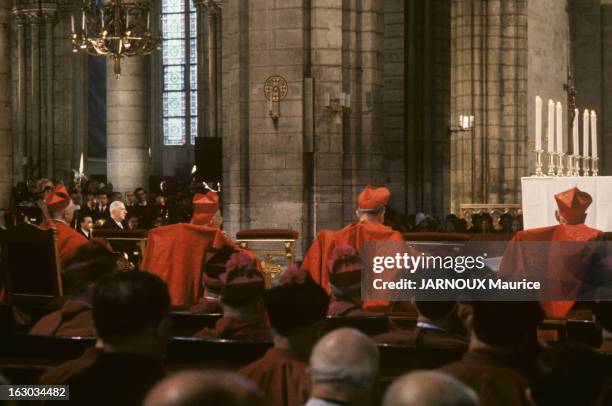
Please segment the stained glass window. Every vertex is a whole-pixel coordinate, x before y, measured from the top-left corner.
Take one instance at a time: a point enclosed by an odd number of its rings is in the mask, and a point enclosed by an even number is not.
[[[188,139],[186,135],[190,134],[189,140],[193,144],[197,131],[197,104],[196,11],[192,0],[161,0],[162,12],[161,16],[163,39],[162,57],[163,73],[163,139],[164,145],[183,145]]]

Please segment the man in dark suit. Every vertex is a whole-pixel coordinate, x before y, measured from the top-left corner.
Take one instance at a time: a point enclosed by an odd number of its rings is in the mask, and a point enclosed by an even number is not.
[[[127,227],[124,224],[127,213],[125,206],[122,201],[115,201],[110,204],[110,219],[106,222],[105,227],[107,228],[124,229]]]
[[[82,356],[88,358],[82,362],[71,361],[51,369],[40,380],[46,384],[61,384],[70,386],[70,403],[82,405],[140,405],[151,388],[166,375],[161,361],[165,358],[167,344],[171,336],[170,299],[165,282],[149,272],[128,271],[111,274],[97,281],[93,289],[92,298],[93,321],[101,349],[93,353],[89,351]]]
[[[93,219],[91,215],[89,214],[81,214],[80,216],[78,232],[88,239],[91,239],[91,229],[93,225]]]
[[[109,216],[110,212],[109,207],[108,196],[105,191],[101,191],[96,194],[98,204],[93,212],[93,221],[97,221],[102,219],[108,221]]]

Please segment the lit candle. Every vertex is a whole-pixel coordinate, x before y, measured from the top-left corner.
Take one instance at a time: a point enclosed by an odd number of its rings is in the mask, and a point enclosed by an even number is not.
[[[589,112],[586,108],[583,114],[583,157],[589,157],[589,121],[590,115],[589,117]]]
[[[591,118],[591,124],[592,154],[592,158],[598,158],[597,143],[597,120],[595,111],[591,111],[590,120]]]
[[[74,33],[75,33],[75,23],[74,14],[71,14],[71,32]]]
[[[579,148],[579,131],[578,127],[579,115],[579,110],[575,108],[574,112],[574,116],[572,125],[573,143],[573,153],[576,157],[580,155]]]
[[[557,102],[556,105],[556,149],[558,154],[563,153],[563,137],[562,114],[562,106],[561,102]]]
[[[542,117],[542,99],[538,96],[536,96],[535,103],[536,110],[535,121],[535,150],[538,151],[542,149],[541,131],[542,123],[541,121]]]
[[[554,152],[554,110],[555,109],[553,100],[549,100],[548,104],[547,135],[547,150],[550,154]]]

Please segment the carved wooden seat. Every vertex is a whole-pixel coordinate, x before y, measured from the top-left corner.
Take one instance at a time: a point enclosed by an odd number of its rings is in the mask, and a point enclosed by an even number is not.
[[[51,229],[44,229],[28,224],[23,224],[8,230],[0,228],[0,244],[2,255],[2,263],[4,283],[7,298],[10,304],[45,304],[54,298],[63,295],[63,291],[60,267],[55,238],[55,231]]]
[[[286,261],[288,266],[293,264],[295,257],[295,241],[300,237],[297,231],[289,229],[247,229],[241,230],[236,234],[236,240],[242,247],[251,251],[261,259],[264,272],[266,276],[266,286],[270,287],[273,279],[280,273],[282,269],[280,265],[273,260],[273,257],[283,257]],[[254,243],[258,246],[256,248],[252,247]]]

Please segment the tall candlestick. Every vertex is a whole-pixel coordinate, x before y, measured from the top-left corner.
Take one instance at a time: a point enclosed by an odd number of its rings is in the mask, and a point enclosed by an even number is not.
[[[592,147],[591,145],[592,151],[592,157],[593,159],[598,158],[597,143],[597,120],[595,111],[591,111],[590,117],[591,123],[591,133]]]
[[[573,154],[574,156],[578,156],[580,155],[579,148],[579,131],[578,127],[579,115],[579,110],[575,108],[572,126],[573,144]]]
[[[535,117],[535,150],[539,152],[542,148],[541,132],[542,128],[542,99],[538,96],[536,96],[535,103],[536,110]]]
[[[559,155],[563,153],[563,141],[562,110],[562,105],[559,101],[556,104],[556,151]]]
[[[589,112],[586,108],[583,114],[583,154],[582,154],[584,158],[588,158],[590,156],[589,153],[589,123],[590,119]]]
[[[554,109],[555,109],[553,100],[549,100],[548,104],[547,137],[547,151],[550,153],[554,153]]]

